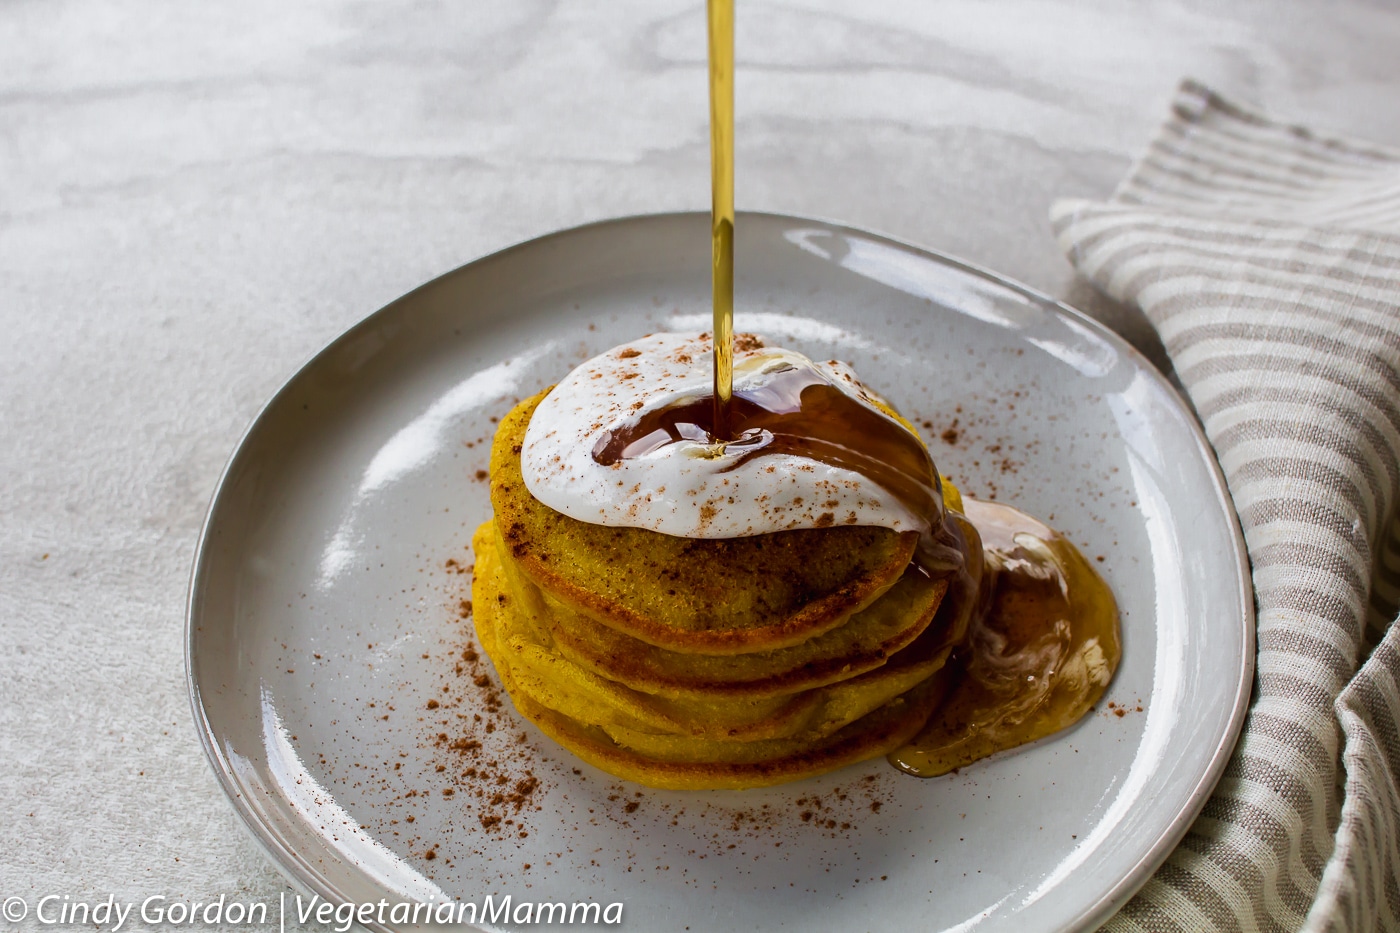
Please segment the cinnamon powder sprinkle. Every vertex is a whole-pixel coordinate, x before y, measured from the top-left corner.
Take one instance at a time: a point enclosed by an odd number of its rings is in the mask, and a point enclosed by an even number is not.
[[[429,725],[437,730],[430,740],[433,746],[452,759],[444,770],[452,775],[452,785],[440,789],[443,797],[460,799],[483,831],[495,834],[509,828],[511,834],[523,839],[530,835],[523,822],[525,815],[540,808],[535,799],[542,785],[533,769],[536,753],[523,732],[502,749],[500,739],[487,739],[499,732],[510,732],[515,725],[504,706],[501,691],[477,646],[469,640],[456,657],[442,699],[427,700],[427,709],[452,714]],[[471,601],[463,599],[458,605],[463,619],[470,616]],[[488,753],[487,741],[494,742]]]

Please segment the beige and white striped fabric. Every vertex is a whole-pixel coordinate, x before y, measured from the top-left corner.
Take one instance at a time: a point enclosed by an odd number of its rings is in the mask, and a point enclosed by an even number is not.
[[[1188,81],[1147,153],[1107,204],[1064,200],[1051,209],[1058,242],[1081,273],[1114,298],[1140,306],[1155,326],[1218,455],[1245,532],[1257,601],[1259,654],[1250,712],[1226,774],[1181,846],[1107,928],[1114,930],[1400,931],[1400,625],[1393,625],[1400,591],[1400,528],[1395,515],[1400,482],[1400,153],[1272,122]]]

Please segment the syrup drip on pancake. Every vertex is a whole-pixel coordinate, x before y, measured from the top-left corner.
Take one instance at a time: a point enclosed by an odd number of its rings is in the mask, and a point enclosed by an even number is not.
[[[769,380],[735,394],[730,404],[731,442],[716,441],[713,429],[714,398],[704,397],[653,410],[626,427],[601,435],[592,456],[602,466],[646,456],[668,445],[686,441],[710,444],[736,467],[760,456],[789,455],[814,460],[860,474],[883,488],[926,524],[913,566],[928,575],[952,576],[938,624],[968,635],[955,655],[956,683],[919,737],[889,756],[891,763],[910,774],[932,777],[1056,732],[1081,718],[1102,694],[1118,662],[1117,609],[1110,589],[1070,542],[1036,519],[1008,506],[964,499],[964,515],[945,510],[939,477],[924,443],[897,422],[828,382],[820,370],[790,367],[767,372]]]
[[[716,457],[724,456],[723,474],[764,456],[789,455],[857,473],[887,491],[924,525],[915,565],[929,576],[955,571],[962,566],[964,545],[956,528],[947,527],[940,480],[924,442],[895,420],[837,387],[825,370],[782,364],[765,370],[765,380],[736,392],[728,404],[730,441],[718,439],[714,423],[716,399],[706,396],[647,412],[635,422],[602,434],[593,448],[593,460],[604,466],[647,456],[668,445],[683,442],[711,443]]]
[[[883,527],[899,533],[926,530],[930,523],[861,473],[769,447],[762,455],[716,439],[711,412],[701,410],[711,396],[713,343],[710,334],[656,333],[630,341],[581,364],[542,399],[530,420],[521,451],[522,473],[531,494],[554,510],[582,521],[616,527],[642,528],[684,538],[721,539],[842,525]],[[916,437],[896,420],[888,404],[867,388],[844,363],[814,361],[795,351],[767,347],[755,334],[739,334],[734,341],[734,392],[769,404],[767,386],[777,375],[798,394],[807,381],[821,382],[869,410],[852,416],[879,418],[873,430],[891,435],[898,444],[913,445],[911,455],[927,457]],[[663,436],[644,456],[635,448],[622,457],[638,422],[653,418],[655,412],[698,403],[687,418],[674,418],[678,430]],[[619,456],[606,466],[593,455],[609,444],[606,435],[629,437],[613,451]],[[916,484],[934,482],[926,459],[915,468],[929,470]]]
[[[918,737],[888,756],[891,763],[909,774],[926,777],[941,775],[985,757],[1041,738],[1075,723],[1099,700],[1119,661],[1118,613],[1111,591],[1074,545],[1038,520],[1008,506],[964,499],[967,520],[979,533],[986,561],[969,560],[969,570],[977,578],[967,640],[951,661],[957,668],[955,685]],[[950,590],[943,611],[967,613],[967,590]]]

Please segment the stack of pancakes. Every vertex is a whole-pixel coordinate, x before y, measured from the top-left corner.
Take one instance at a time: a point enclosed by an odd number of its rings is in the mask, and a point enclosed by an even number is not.
[[[554,511],[531,496],[522,477],[520,454],[525,430],[542,394],[520,404],[502,421],[493,445],[489,476],[494,517],[475,534],[474,612],[477,634],[519,711],[551,737],[589,763],[620,777],[661,788],[740,788],[781,783],[828,771],[896,749],[919,732],[946,690],[946,659],[965,633],[965,614],[943,604],[949,579],[931,579],[910,566],[918,535],[871,527],[833,527],[727,539],[688,539],[641,529],[587,524]]]

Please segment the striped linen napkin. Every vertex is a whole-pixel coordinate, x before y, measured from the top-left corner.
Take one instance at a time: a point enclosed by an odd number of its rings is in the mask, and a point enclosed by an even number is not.
[[[1180,847],[1106,928],[1113,930],[1217,930],[1400,931],[1400,625],[1392,625],[1400,597],[1400,525],[1394,513],[1400,482],[1400,153],[1282,125],[1245,110],[1188,81],[1148,151],[1108,202],[1059,201],[1050,214],[1058,241],[1079,271],[1113,299],[1139,306],[1155,326],[1219,459],[1245,533],[1257,603],[1258,659],[1249,715],[1224,777]]]

